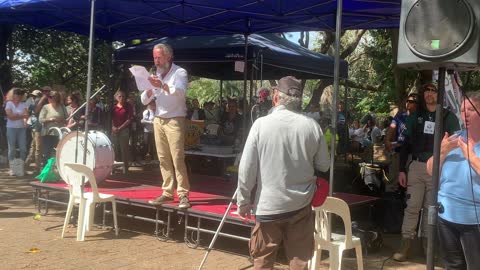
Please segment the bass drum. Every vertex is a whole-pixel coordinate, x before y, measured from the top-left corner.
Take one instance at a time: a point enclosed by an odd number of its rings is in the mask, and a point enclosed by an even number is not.
[[[96,179],[96,182],[99,183],[106,179],[112,172],[112,166],[114,162],[114,152],[111,141],[109,139],[104,133],[97,131],[89,131],[88,136],[86,162],[86,166],[92,169]],[[74,131],[64,136],[60,141],[57,147],[56,155],[58,171],[62,179],[66,179],[63,168],[65,163],[83,163],[85,132]]]

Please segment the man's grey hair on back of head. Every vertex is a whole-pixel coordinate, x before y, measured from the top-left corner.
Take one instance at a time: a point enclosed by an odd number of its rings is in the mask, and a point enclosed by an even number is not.
[[[283,105],[289,110],[296,111],[300,111],[301,109],[302,99],[303,98],[299,97],[290,96],[281,92],[277,90],[278,96],[278,103],[279,105]]]
[[[173,57],[173,50],[171,46],[167,44],[161,43],[157,44],[156,44],[153,49],[154,50],[160,49],[161,50],[166,54],[172,57]]]

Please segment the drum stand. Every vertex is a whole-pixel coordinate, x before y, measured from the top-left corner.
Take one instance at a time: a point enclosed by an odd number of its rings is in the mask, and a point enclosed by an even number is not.
[[[228,206],[225,212],[217,229],[214,235],[201,263],[198,269],[199,270],[201,270],[204,265],[211,250],[212,250],[218,236],[222,228],[228,214],[229,213],[237,194],[237,190],[236,190],[232,197]]]

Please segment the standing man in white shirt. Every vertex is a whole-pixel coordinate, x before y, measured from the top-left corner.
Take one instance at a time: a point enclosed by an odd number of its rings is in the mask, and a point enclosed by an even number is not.
[[[143,140],[145,148],[145,159],[148,161],[155,159],[156,151],[153,122],[155,118],[156,104],[153,99],[147,106],[143,113],[143,117],[141,123],[144,128],[144,140]]]
[[[156,44],[153,49],[153,55],[155,67],[154,74],[148,79],[155,88],[144,91],[141,96],[141,100],[144,105],[149,104],[155,97],[156,109],[154,123],[154,128],[155,140],[163,182],[162,187],[163,191],[162,195],[149,202],[154,205],[160,205],[174,200],[174,182],[175,178],[177,182],[177,193],[179,200],[178,208],[189,208],[190,204],[188,198],[188,194],[190,187],[185,161],[184,145],[186,108],[186,93],[188,85],[188,78],[186,70],[176,65],[172,62],[173,58],[173,50],[169,45],[163,44]]]
[[[279,80],[278,85],[274,88],[272,101],[274,106],[269,115],[259,118],[253,123],[246,141],[239,167],[238,177],[237,200],[238,212],[241,217],[249,218],[252,204],[256,222],[255,226],[252,230],[250,242],[250,254],[254,260],[254,269],[273,269],[279,247],[283,244],[289,262],[290,270],[306,270],[314,249],[314,217],[312,213],[311,203],[316,189],[316,181],[315,170],[325,172],[329,169],[330,161],[327,145],[320,126],[315,120],[300,113],[302,99],[301,82],[290,75]],[[254,200],[250,197],[256,185]]]

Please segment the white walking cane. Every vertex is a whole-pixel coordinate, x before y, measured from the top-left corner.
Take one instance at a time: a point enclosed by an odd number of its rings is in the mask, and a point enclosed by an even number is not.
[[[229,213],[235,199],[236,197],[237,191],[237,189],[232,197],[230,202],[222,218],[220,223],[208,248],[200,265],[198,269],[199,270],[201,270],[204,265],[209,254],[212,249],[219,234],[222,228],[228,214]]]

